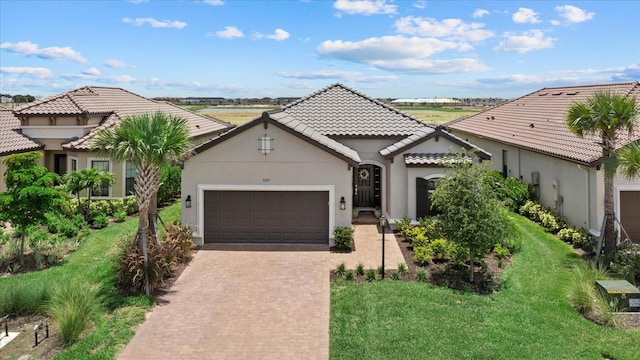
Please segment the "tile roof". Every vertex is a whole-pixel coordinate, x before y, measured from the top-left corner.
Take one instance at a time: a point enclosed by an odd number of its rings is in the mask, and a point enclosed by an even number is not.
[[[310,95],[300,99],[284,107],[282,111],[293,116],[323,134],[332,137],[349,137],[354,136],[373,137],[406,136],[412,135],[418,131],[430,128],[430,126],[412,116],[390,107],[379,101],[360,93],[341,84],[333,84]]]
[[[0,156],[20,152],[35,150],[43,148],[45,146],[20,133],[20,121],[13,113],[10,109],[0,106],[0,140]]]
[[[597,136],[586,136],[582,139],[570,132],[565,123],[566,112],[573,101],[583,101],[598,91],[606,90],[626,96],[634,96],[640,106],[640,82],[633,82],[599,85],[558,87],[544,88],[478,114],[450,122],[446,124],[447,128],[527,149],[586,164],[593,164],[600,160],[602,151]],[[629,137],[627,133],[619,135],[619,146],[640,138],[640,122],[634,133]]]
[[[346,161],[356,167],[361,161],[358,152],[324,135],[287,113],[278,110],[270,112],[263,112],[262,116],[240,126],[230,130],[196,147],[193,151],[197,154],[202,152],[244,131],[267,121],[272,123],[284,130],[291,133],[316,146]]]
[[[457,157],[455,154],[441,153],[408,153],[404,155],[404,160],[406,165],[411,166],[411,165],[416,166],[440,166],[444,164],[452,164],[457,162]],[[463,160],[464,162],[471,161],[471,157],[465,157]]]
[[[414,134],[395,143],[379,151],[380,155],[384,157],[391,157],[400,152],[418,144],[436,135],[441,135],[469,150],[475,150],[478,156],[483,159],[490,159],[492,154],[444,130],[442,127],[439,126],[434,129],[429,128],[418,131]]]
[[[185,118],[187,121],[191,137],[196,137],[224,130],[232,126],[225,122],[189,111],[167,102],[155,101],[120,88],[92,86],[87,86],[48,98],[14,110],[17,116],[55,116],[104,115],[105,117],[101,125],[95,128],[86,136],[63,145],[67,149],[89,150],[91,144],[91,140],[99,129],[106,128],[113,126],[123,118],[130,115],[160,111]]]

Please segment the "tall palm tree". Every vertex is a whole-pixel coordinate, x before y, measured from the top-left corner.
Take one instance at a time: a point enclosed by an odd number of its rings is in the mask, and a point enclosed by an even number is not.
[[[618,161],[616,152],[618,133],[625,131],[630,134],[634,131],[637,121],[638,110],[635,97],[627,97],[608,91],[601,91],[588,98],[583,102],[575,102],[570,105],[566,118],[566,123],[570,130],[580,137],[587,135],[596,135],[600,137],[602,149],[602,161],[605,169],[604,184],[604,213],[606,220],[604,233],[605,241],[605,253],[611,254],[615,253],[617,244],[614,221],[615,215],[613,197],[614,179],[618,166]]]
[[[120,162],[131,161],[135,165],[137,172],[134,187],[135,195],[139,210],[139,224],[138,231],[141,249],[144,259],[145,273],[148,268],[147,245],[150,235],[155,237],[155,229],[150,230],[150,222],[155,225],[155,219],[150,219],[150,214],[154,214],[158,204],[154,204],[160,184],[160,174],[161,168],[177,161],[183,160],[190,152],[191,148],[186,119],[161,112],[150,114],[146,113],[128,116],[121,121],[114,129],[103,129],[96,135],[92,148],[99,153],[110,156],[114,161]],[[148,276],[145,276],[145,292],[149,294]]]
[[[640,146],[639,142],[635,141],[630,143],[620,150],[618,156],[618,160],[621,174],[626,177],[630,180],[636,177],[640,177]]]

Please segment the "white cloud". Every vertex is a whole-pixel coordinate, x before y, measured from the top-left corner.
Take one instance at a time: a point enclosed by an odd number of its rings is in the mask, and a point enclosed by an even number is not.
[[[357,14],[367,15],[382,14],[394,14],[398,11],[396,5],[387,4],[386,0],[336,0],[333,5],[335,9],[352,15]]]
[[[460,58],[458,59],[441,60],[421,59],[406,59],[395,61],[372,61],[371,64],[375,65],[377,68],[389,71],[395,71],[418,74],[437,74],[456,73],[477,72],[490,70],[490,68],[476,59],[472,58]]]
[[[180,21],[162,20],[157,20],[153,18],[139,18],[133,19],[126,17],[122,19],[122,22],[135,25],[136,26],[140,26],[145,24],[149,24],[152,28],[173,28],[180,29],[184,28],[188,23]]]
[[[106,61],[105,59],[104,65],[111,68],[124,68],[129,66],[124,62],[119,60],[113,59],[107,59]]]
[[[473,18],[481,18],[487,15],[489,15],[489,11],[484,9],[476,9],[472,15]]]
[[[431,18],[427,18],[408,16],[397,20],[394,25],[399,33],[429,37],[437,37],[473,41],[481,41],[496,35],[493,32],[483,29],[485,25],[481,23],[466,23],[460,19],[444,19],[441,21]]]
[[[253,37],[258,39],[262,38],[273,39],[271,40],[282,41],[288,39],[291,35],[286,31],[279,28],[275,30],[273,34],[254,33]]]
[[[579,23],[590,20],[595,16],[595,12],[587,12],[584,10],[575,6],[569,5],[562,6],[556,6],[555,11],[559,13],[559,16],[569,23]],[[551,23],[554,25],[558,25],[561,24],[557,21]]]
[[[373,82],[383,82],[396,80],[398,76],[390,75],[377,75],[372,76],[363,74],[359,72],[335,70],[316,70],[318,71],[294,72],[286,72],[288,71],[278,72],[278,75],[287,78],[303,79],[305,80],[320,79],[324,80],[329,79],[335,79],[347,81],[372,83]]]
[[[227,26],[222,30],[218,31],[214,34],[209,33],[206,37],[218,37],[228,39],[238,38],[242,38],[244,36],[243,32],[236,27],[234,26]]]
[[[204,3],[215,6],[220,6],[224,4],[224,1],[222,0],[204,0]]]
[[[414,2],[413,5],[415,8],[422,9],[426,8],[427,5],[426,0],[418,0]]]
[[[525,53],[534,50],[538,50],[548,48],[552,48],[556,39],[549,37],[545,37],[542,31],[533,29],[535,30],[526,31],[520,34],[508,32],[504,34],[506,40],[501,41],[494,49],[494,51],[505,52],[512,52]]]
[[[135,82],[136,79],[134,77],[127,75],[116,75],[114,76],[108,76],[102,77],[98,79],[97,80],[103,83],[107,83],[111,84],[118,83],[124,83],[129,84]]]
[[[27,56],[34,56],[45,59],[62,60],[69,60],[81,63],[88,62],[79,52],[74,50],[70,47],[48,47],[40,49],[38,44],[33,43],[29,41],[23,41],[25,42],[11,43],[7,42],[0,44],[0,49],[4,49],[10,52],[16,53]]]
[[[374,60],[388,60],[418,57],[427,57],[436,53],[447,50],[456,49],[460,47],[458,43],[431,38],[409,37],[399,36],[392,36],[374,37],[355,42],[338,40],[332,41],[324,41],[318,48],[319,53],[326,56],[362,63],[369,63]]]
[[[0,73],[6,74],[10,74],[21,75],[39,79],[46,79],[52,77],[52,73],[49,69],[41,67],[0,67]]]
[[[94,67],[87,69],[81,72],[84,73],[82,74],[94,76],[98,76],[100,75],[100,71],[97,68]]]
[[[540,21],[538,18],[538,14],[532,9],[520,7],[517,12],[512,15],[512,20],[516,23],[539,23]]]

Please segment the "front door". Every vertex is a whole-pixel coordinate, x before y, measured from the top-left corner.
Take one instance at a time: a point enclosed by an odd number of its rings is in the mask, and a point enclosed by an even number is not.
[[[354,206],[359,207],[368,207],[373,208],[375,205],[375,182],[374,165],[363,165],[354,170]]]
[[[416,219],[432,216],[437,214],[437,211],[431,208],[431,202],[430,197],[434,190],[436,186],[437,178],[427,180],[423,178],[416,178]]]
[[[66,174],[67,172],[67,155],[65,154],[55,154],[54,157],[54,172],[59,175],[62,176]]]

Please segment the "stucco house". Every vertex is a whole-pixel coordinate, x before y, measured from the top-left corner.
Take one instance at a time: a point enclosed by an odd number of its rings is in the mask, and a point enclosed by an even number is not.
[[[567,218],[569,223],[599,232],[604,214],[604,172],[601,162],[602,149],[597,136],[581,138],[571,133],[565,123],[566,113],[571,103],[583,101],[598,91],[609,91],[636,98],[640,105],[640,82],[632,82],[601,85],[558,87],[544,88],[480,113],[448,123],[445,127],[454,134],[485,149],[493,154],[493,167],[505,175],[521,179],[533,185],[542,204],[551,207],[559,214]],[[631,239],[636,242],[640,242],[640,177],[630,180],[618,175],[615,179],[614,199],[616,216]],[[630,135],[626,132],[618,134],[619,147],[640,139],[640,122],[634,133]]]
[[[219,242],[226,243],[309,243],[330,245],[334,226],[350,226],[357,211],[378,209],[392,220],[407,216],[415,219],[426,215],[430,212],[428,196],[436,179],[444,175],[443,162],[452,161],[452,154],[463,148],[474,149],[482,160],[490,159],[490,154],[438,127],[430,126],[411,116],[340,84],[333,84],[280,109],[264,113],[259,117],[202,144],[195,149],[196,154],[185,162],[182,174],[182,222],[192,227],[197,243]]]
[[[108,158],[101,157],[90,151],[92,139],[100,129],[115,127],[126,116],[160,111],[182,117],[187,120],[191,140],[195,146],[232,127],[228,123],[185,110],[170,103],[151,100],[123,89],[110,87],[87,86],[32,103],[14,110],[0,109],[0,135],[2,139],[0,147],[0,161],[9,154],[40,149],[44,153],[42,164],[52,171],[60,175],[85,168],[96,167],[101,170],[114,173],[116,180],[112,186],[106,186],[92,195],[99,199],[120,198],[132,194],[136,170],[132,163],[116,163]],[[7,191],[4,181],[0,179],[0,191]],[[4,168],[0,164],[0,173],[4,174]]]

